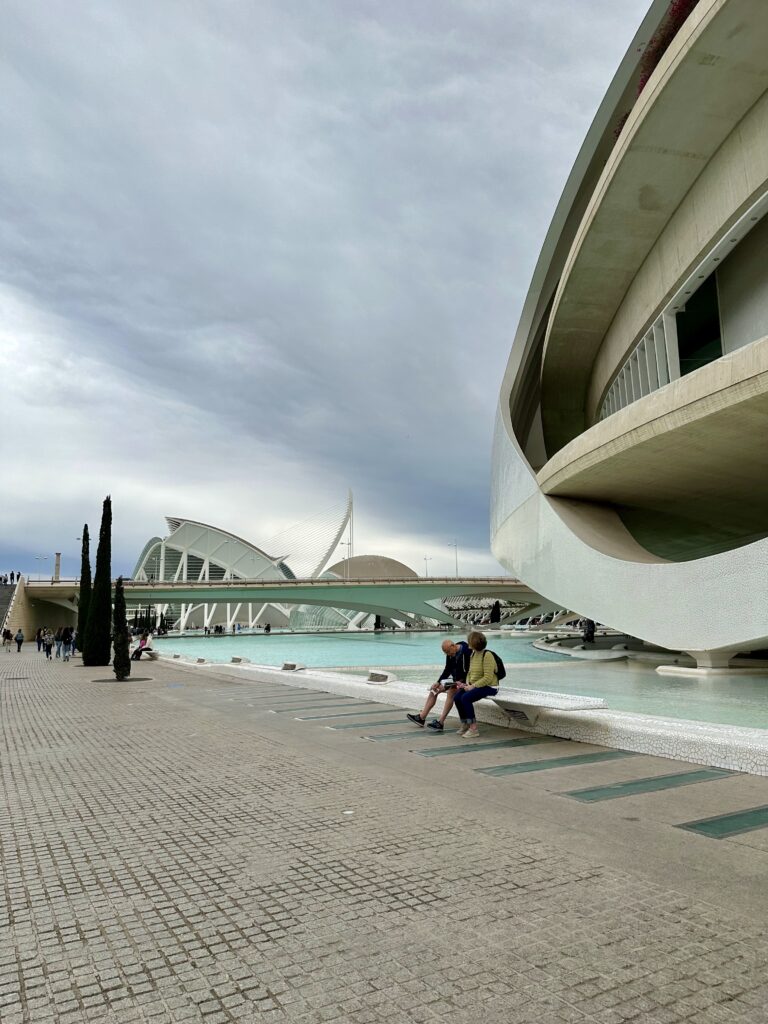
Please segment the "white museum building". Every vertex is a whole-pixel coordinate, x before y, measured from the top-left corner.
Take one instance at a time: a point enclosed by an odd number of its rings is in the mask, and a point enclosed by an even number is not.
[[[593,121],[554,214],[527,295],[502,384],[494,442],[491,533],[493,553],[507,568],[546,599],[661,647],[692,652],[700,666],[725,666],[734,654],[768,648],[768,104],[768,4],[763,0],[653,2]]]

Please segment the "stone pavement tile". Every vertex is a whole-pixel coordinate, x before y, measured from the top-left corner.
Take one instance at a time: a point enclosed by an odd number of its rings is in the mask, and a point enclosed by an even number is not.
[[[746,1022],[762,1011],[768,947],[760,929],[726,912],[594,863],[521,833],[514,820],[459,828],[449,812],[415,820],[395,781],[379,782],[373,792],[355,762],[322,759],[297,732],[295,744],[260,730],[258,724],[216,715],[213,701],[203,708],[194,703],[195,684],[162,697],[145,683],[123,688],[91,684],[88,670],[43,669],[32,655],[26,685],[0,680],[0,726],[9,756],[0,766],[0,781],[11,815],[0,822],[0,853],[7,868],[5,895],[0,904],[12,937],[13,955],[0,959],[0,1020],[10,1019],[4,993],[44,1021],[134,1024],[240,1024],[249,1020],[375,1022],[572,1022],[616,1019],[673,1020],[684,1012],[714,1021],[739,1012]],[[457,980],[457,949],[465,966]]]

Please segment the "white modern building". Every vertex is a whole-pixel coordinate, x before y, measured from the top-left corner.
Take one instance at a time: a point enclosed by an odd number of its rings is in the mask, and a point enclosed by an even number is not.
[[[342,548],[350,551],[352,541],[340,539],[351,533],[352,499],[350,495],[345,506],[311,517],[267,542],[266,548],[285,552],[277,556],[225,530],[190,519],[167,517],[168,534],[165,538],[153,537],[147,542],[132,574],[137,582],[212,583],[231,580],[262,581],[280,581],[301,579],[382,580],[418,579],[417,574],[403,563],[382,556],[358,555],[331,562]],[[418,615],[406,614],[395,620],[389,612],[358,611],[321,605],[236,601],[224,603],[211,600],[207,602],[152,605],[143,610],[140,605],[131,605],[128,615],[145,615],[154,621],[162,617],[171,625],[181,630],[222,627],[228,632],[237,624],[247,629],[261,626],[286,627],[299,631],[314,629],[356,629],[372,626],[378,617],[384,625],[421,621]]]
[[[653,2],[595,117],[557,207],[530,285],[503,382],[495,432],[491,532],[494,555],[515,575],[550,601],[664,647],[692,652],[701,666],[725,665],[734,653],[768,648],[768,217],[768,3],[764,0]]]
[[[147,542],[134,568],[133,577],[136,581],[169,582],[217,582],[227,580],[284,580],[319,577],[337,553],[342,538],[351,527],[352,497],[350,493],[345,506],[312,517],[268,542],[268,546],[285,545],[277,556],[225,530],[190,519],[167,516],[168,534],[165,538],[153,537]],[[250,629],[258,625],[286,626],[290,623],[291,607],[273,603],[225,604],[210,603],[166,605],[151,610],[152,615],[162,616],[181,630],[220,626],[230,631],[236,622]]]

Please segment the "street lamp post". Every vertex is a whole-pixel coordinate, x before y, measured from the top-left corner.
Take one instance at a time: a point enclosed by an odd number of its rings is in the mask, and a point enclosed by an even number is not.
[[[35,556],[35,560],[39,562],[48,560],[48,556],[40,555]],[[40,571],[38,571],[37,575],[39,581],[42,577]],[[39,566],[38,568],[39,570],[43,567]]]
[[[429,577],[428,576],[428,562],[432,560],[432,558],[427,556],[424,556],[425,568],[425,578]]]
[[[352,542],[349,538],[348,540],[340,542],[339,547],[347,549],[346,556],[344,560],[344,579],[348,579],[349,571],[349,560],[351,557],[351,546]]]
[[[454,547],[455,559],[455,575],[457,579],[459,575],[458,566],[458,548],[457,539],[453,542],[448,545]]]

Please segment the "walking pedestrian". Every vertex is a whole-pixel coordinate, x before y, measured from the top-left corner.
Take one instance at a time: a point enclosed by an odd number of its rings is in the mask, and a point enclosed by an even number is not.
[[[74,631],[72,627],[66,626],[62,631],[63,662],[69,662],[72,652],[72,646]]]
[[[47,660],[52,660],[52,652],[55,640],[53,632],[47,627],[42,638],[45,655]]]
[[[20,627],[14,637],[17,645],[17,653],[21,652],[21,648],[25,638],[23,632]]]

